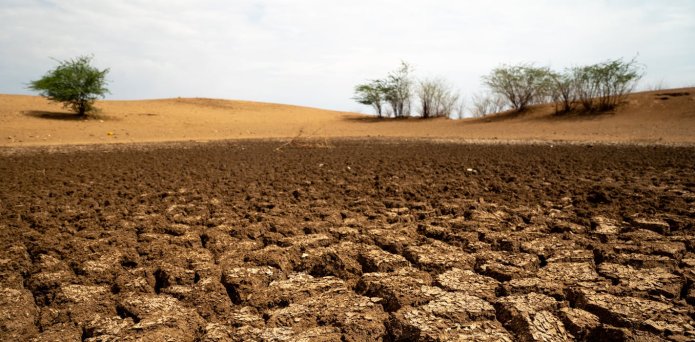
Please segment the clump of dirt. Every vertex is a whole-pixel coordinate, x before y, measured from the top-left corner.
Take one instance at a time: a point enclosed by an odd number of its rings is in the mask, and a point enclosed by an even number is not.
[[[363,341],[368,340],[581,340],[694,339],[695,287],[695,185],[693,148],[560,145],[475,145],[396,141],[335,141],[315,143],[235,142],[108,149],[92,148],[54,152],[39,150],[0,156],[0,334],[3,340],[76,340],[93,341],[134,339],[196,341],[281,340]]]

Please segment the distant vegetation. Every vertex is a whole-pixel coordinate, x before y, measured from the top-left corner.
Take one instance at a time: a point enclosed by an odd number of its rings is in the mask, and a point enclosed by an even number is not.
[[[539,67],[529,64],[522,64],[511,66],[502,66],[495,69],[488,75],[483,77],[483,82],[491,91],[504,99],[508,107],[519,112],[525,110],[529,105],[543,103],[555,103],[556,113],[564,113],[576,110],[580,105],[583,112],[601,112],[615,109],[635,87],[637,82],[642,76],[642,69],[635,59],[626,62],[622,58],[586,66],[580,66],[566,69],[562,72],[554,71],[546,67]]]
[[[540,67],[536,67],[530,64],[522,64],[513,66],[504,66],[493,69],[489,75],[483,77],[483,83],[494,93],[505,99],[510,107],[517,111],[523,111],[529,105],[539,101],[546,95],[550,88],[550,72],[548,68]]]
[[[462,110],[460,97],[444,79],[426,79],[415,81],[412,75],[412,66],[402,61],[400,67],[394,71],[390,72],[384,79],[376,79],[356,86],[353,99],[362,104],[371,106],[379,118],[386,116],[398,118],[411,116],[411,110],[413,106],[413,96],[415,95],[419,105],[417,109],[421,118],[444,117],[453,115],[455,110]]]
[[[413,82],[411,74],[411,66],[405,62],[401,62],[401,66],[396,70],[389,73],[385,79],[377,79],[356,86],[354,99],[360,103],[372,106],[375,110],[378,117],[383,117],[383,115],[398,117],[406,117],[410,115],[410,109],[413,90]]]
[[[439,117],[449,117],[455,110],[459,102],[459,95],[453,91],[451,87],[446,80],[438,78],[430,79],[419,80],[416,92],[420,105],[419,112],[422,118]]]
[[[628,62],[619,59],[582,67],[574,68],[571,76],[577,97],[586,111],[601,111],[612,110],[622,102],[627,94],[633,90],[638,80],[642,77],[643,73],[641,69],[634,59]]]
[[[59,61],[59,65],[54,69],[47,72],[41,79],[30,82],[28,88],[32,90],[40,92],[41,96],[45,97],[51,101],[63,103],[64,107],[69,108],[81,116],[94,110],[93,104],[96,99],[103,97],[107,92],[105,77],[109,69],[100,70],[90,65],[92,57],[88,56],[81,56],[74,59],[63,61]]]
[[[482,82],[489,92],[473,94],[469,110],[475,118],[509,109],[520,112],[535,104],[554,103],[556,113],[566,113],[578,110],[582,112],[601,112],[615,109],[635,87],[643,75],[642,66],[634,59],[627,61],[616,59],[591,65],[568,68],[560,72],[528,63],[513,65],[502,65],[483,77]],[[421,118],[450,117],[456,113],[462,118],[464,109],[463,99],[446,80],[438,78],[413,81],[412,68],[406,63],[402,62],[400,68],[388,74],[386,78],[373,80],[356,86],[353,99],[362,104],[371,106],[379,117],[410,117],[412,107],[417,108],[417,113]],[[413,100],[417,100],[418,106],[413,106]]]
[[[496,94],[484,93],[476,93],[472,95],[471,104],[469,109],[473,117],[477,117],[476,118],[485,116],[489,114],[497,113],[503,111],[506,107],[505,99]]]

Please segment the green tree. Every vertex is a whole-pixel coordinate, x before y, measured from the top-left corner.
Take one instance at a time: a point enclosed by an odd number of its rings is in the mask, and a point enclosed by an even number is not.
[[[355,87],[355,95],[353,99],[362,104],[368,105],[372,106],[380,117],[384,111],[384,104],[388,105],[386,112],[389,115],[393,114],[396,117],[404,117],[410,115],[410,107],[413,90],[413,81],[411,75],[412,68],[406,62],[401,62],[401,66],[396,70],[389,73],[386,78],[374,80],[368,83],[360,84]]]
[[[565,73],[553,72],[549,73],[552,84],[551,91],[551,95],[555,105],[555,110],[556,114],[571,112],[575,107],[575,103],[578,96],[577,87],[577,83],[575,80],[573,70],[565,70]]]
[[[383,93],[384,91],[384,98],[391,108],[392,112],[395,117],[406,117],[410,115],[410,107],[413,88],[413,83],[411,75],[412,71],[412,67],[407,63],[402,61],[400,66],[397,70],[393,71],[389,74],[384,82]]]
[[[636,84],[643,75],[642,66],[637,63],[635,58],[627,62],[620,59],[616,59],[592,65],[574,68],[573,74],[577,96],[586,111],[604,111],[611,110],[618,106],[634,88]]]
[[[352,98],[359,103],[373,107],[378,117],[381,118],[383,114],[384,88],[383,81],[379,80],[370,81],[372,82],[357,85],[355,88],[355,96]]]
[[[63,103],[65,108],[69,108],[81,116],[83,116],[94,109],[93,102],[100,97],[103,98],[108,91],[105,78],[110,69],[100,70],[90,65],[92,58],[91,56],[81,56],[74,59],[63,61],[58,61],[59,65],[54,69],[46,73],[41,79],[30,82],[28,88],[32,90],[40,92],[40,95],[51,101]]]
[[[487,85],[492,92],[505,98],[511,108],[519,112],[525,110],[528,105],[538,102],[543,101],[547,95],[551,85],[550,72],[548,68],[544,67],[536,67],[531,64],[521,64],[512,66],[502,66],[495,69],[488,75],[483,77],[484,84]]]

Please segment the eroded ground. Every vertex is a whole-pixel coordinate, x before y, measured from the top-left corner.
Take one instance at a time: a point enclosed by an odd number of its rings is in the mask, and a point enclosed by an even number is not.
[[[695,168],[694,148],[594,146],[495,146],[400,142],[325,142],[310,144],[244,142],[63,152],[34,152],[0,156],[0,340],[70,341],[152,340],[207,341],[283,340],[330,341],[404,340],[555,341],[578,339],[629,340],[691,340],[695,338]]]

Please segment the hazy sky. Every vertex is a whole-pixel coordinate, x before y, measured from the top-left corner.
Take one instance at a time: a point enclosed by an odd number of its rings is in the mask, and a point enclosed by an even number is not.
[[[0,93],[30,94],[25,85],[56,65],[54,58],[62,60],[85,54],[93,54],[95,66],[110,68],[110,99],[135,99],[177,97],[209,97],[273,102],[366,112],[371,110],[351,100],[354,85],[365,80],[384,76],[403,60],[414,65],[417,77],[445,77],[466,96],[481,90],[480,77],[502,63],[532,62],[557,68],[623,57],[629,59],[639,54],[638,60],[648,67],[641,87],[662,84],[669,87],[695,85],[695,0],[648,1],[634,0],[528,0],[452,1],[364,0],[240,0],[236,1],[128,0],[0,0]]]

